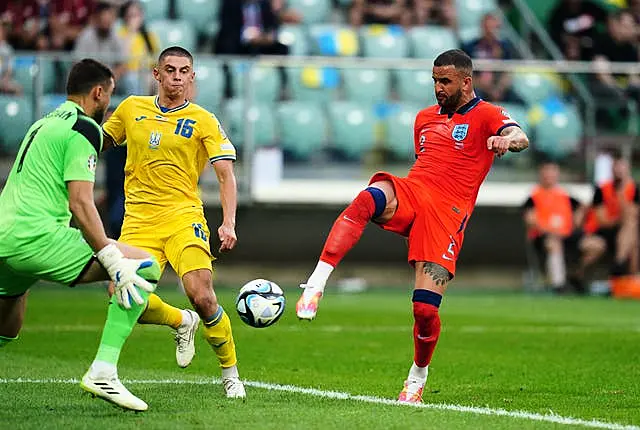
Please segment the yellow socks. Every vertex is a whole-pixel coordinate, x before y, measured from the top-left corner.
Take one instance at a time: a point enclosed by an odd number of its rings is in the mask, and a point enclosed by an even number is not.
[[[233,338],[230,320],[228,316],[224,311],[222,306],[218,306],[218,310],[215,315],[204,322],[204,335],[207,342],[211,345],[219,360],[222,368],[228,368],[236,365],[237,361],[234,339]]]
[[[182,314],[181,310],[163,302],[161,298],[155,294],[150,294],[147,309],[142,314],[138,320],[139,323],[144,324],[166,325],[176,329],[179,327],[182,322]]]

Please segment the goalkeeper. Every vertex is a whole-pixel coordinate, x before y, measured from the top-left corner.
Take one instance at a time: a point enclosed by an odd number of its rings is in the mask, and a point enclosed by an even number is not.
[[[108,68],[95,60],[85,59],[73,66],[67,82],[67,101],[52,112],[32,125],[23,141],[0,198],[0,347],[16,339],[23,323],[28,289],[40,279],[70,285],[111,279],[116,284],[95,361],[82,379],[81,386],[84,390],[124,408],[141,411],[147,409],[147,404],[130,393],[118,380],[116,365],[123,345],[148,301],[148,294],[154,290],[161,270],[155,259],[139,249],[107,239],[93,196],[97,156],[102,146],[102,133],[99,125],[109,104],[114,87],[113,73]],[[80,229],[69,227],[72,214]]]

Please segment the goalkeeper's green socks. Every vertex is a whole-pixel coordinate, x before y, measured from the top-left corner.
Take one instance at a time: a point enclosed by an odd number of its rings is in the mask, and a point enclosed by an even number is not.
[[[137,321],[146,308],[150,294],[141,289],[137,289],[139,293],[144,300],[144,304],[140,305],[131,300],[131,309],[123,309],[117,302],[115,294],[111,298],[108,309],[107,318],[104,327],[98,351],[89,371],[93,377],[100,375],[103,376],[116,374],[117,365],[120,353],[125,343]],[[150,282],[156,283],[161,275],[160,268],[154,258],[152,266],[138,270],[138,274],[146,280]]]

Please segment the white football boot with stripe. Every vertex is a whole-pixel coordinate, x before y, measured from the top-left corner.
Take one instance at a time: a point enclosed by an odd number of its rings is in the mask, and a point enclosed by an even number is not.
[[[81,388],[89,393],[124,409],[135,411],[147,411],[148,405],[142,400],[133,395],[119,380],[117,373],[107,376],[102,376],[95,377],[91,375],[89,370],[83,377],[80,384]]]
[[[227,398],[231,398],[246,399],[246,394],[245,389],[243,384],[239,377],[226,377],[222,379],[222,384]]]
[[[195,335],[199,326],[200,318],[196,312],[187,309],[182,311],[183,313],[183,324],[180,325],[176,331],[175,335],[176,349],[176,360],[179,367],[186,368],[192,361],[195,355]],[[188,319],[184,317],[188,314]]]

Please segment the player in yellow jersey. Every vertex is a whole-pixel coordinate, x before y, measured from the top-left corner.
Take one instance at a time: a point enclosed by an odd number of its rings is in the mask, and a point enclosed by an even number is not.
[[[127,145],[127,158],[125,169],[125,214],[120,241],[136,246],[152,254],[158,261],[163,270],[169,262],[181,278],[185,291],[197,313],[178,309],[165,303],[156,294],[150,297],[148,306],[138,321],[142,323],[168,325],[176,330],[178,364],[185,368],[194,356],[194,335],[201,317],[204,324],[204,335],[218,357],[222,370],[223,384],[227,397],[242,398],[246,396],[244,387],[238,376],[236,353],[229,317],[218,303],[212,287],[212,256],[209,243],[209,231],[197,189],[199,176],[209,163],[213,166],[220,184],[220,195],[223,213],[223,221],[217,232],[221,242],[220,251],[232,250],[236,243],[235,224],[237,193],[233,164],[236,158],[235,148],[228,139],[215,116],[201,107],[186,100],[194,80],[193,57],[188,51],[180,47],[170,47],[161,53],[153,75],[159,85],[158,96],[131,96],[123,101],[103,127],[105,145]]]

